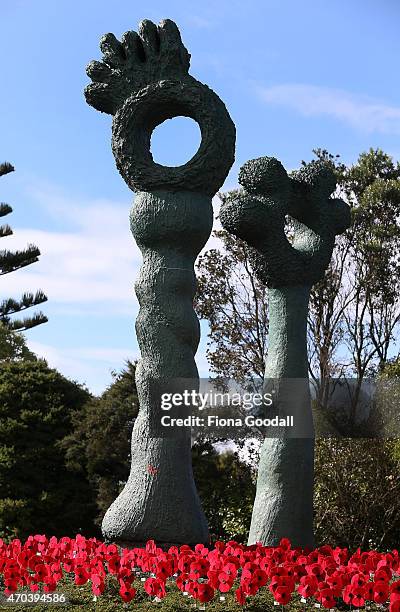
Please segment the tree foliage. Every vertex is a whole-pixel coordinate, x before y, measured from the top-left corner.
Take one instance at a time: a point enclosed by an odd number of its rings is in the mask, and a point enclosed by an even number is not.
[[[214,236],[221,241],[221,249],[214,248],[199,257],[197,268],[198,287],[195,306],[199,317],[208,321],[210,329],[207,356],[212,372],[224,378],[232,378],[240,382],[249,377],[262,377],[265,366],[265,357],[268,326],[268,312],[266,294],[266,289],[255,277],[251,269],[247,244],[223,230],[214,232]]]
[[[131,435],[134,422],[138,412],[138,401],[135,380],[135,370],[136,364],[128,361],[124,369],[119,373],[113,373],[113,382],[100,397],[91,397],[82,410],[76,410],[73,415],[73,431],[64,439],[62,446],[65,451],[69,469],[78,474],[86,475],[93,489],[96,506],[96,525],[100,524],[105,512],[118,495],[129,474],[130,467]]]
[[[36,361],[37,359],[36,355],[30,351],[26,344],[26,341],[24,337],[21,333],[10,330],[7,326],[0,322],[0,363],[24,360]]]
[[[81,531],[87,532],[93,529],[93,494],[83,473],[80,477],[67,469],[65,455],[59,443],[72,431],[72,410],[81,410],[91,395],[84,388],[64,377],[41,360],[24,360],[4,361],[0,363],[0,536],[15,536],[23,538],[32,533],[49,533],[53,535],[72,535]]]
[[[376,439],[364,439],[360,440],[346,439],[324,439],[318,441],[316,446],[315,473],[315,495],[314,499],[315,517],[315,527],[317,542],[321,545],[328,542],[332,545],[348,546],[355,550],[358,546],[366,548],[391,549],[400,546],[400,458],[395,455],[395,441]]]
[[[323,407],[327,406],[330,393],[328,378],[341,376],[354,377],[357,382],[351,403],[352,418],[355,422],[358,400],[364,378],[377,373],[389,359],[390,349],[395,347],[400,315],[400,165],[380,149],[371,149],[359,156],[356,163],[348,168],[325,150],[316,150],[317,156],[331,164],[336,173],[340,195],[348,201],[352,210],[352,225],[346,233],[338,238],[332,260],[325,277],[312,291],[309,320],[309,342],[310,370],[318,390],[318,400]]]
[[[255,491],[255,474],[251,467],[240,459],[237,453],[228,449],[220,453],[209,441],[198,441],[192,448],[194,474],[197,487],[208,522],[211,539],[221,539],[226,541],[232,539],[240,542],[247,543]]]

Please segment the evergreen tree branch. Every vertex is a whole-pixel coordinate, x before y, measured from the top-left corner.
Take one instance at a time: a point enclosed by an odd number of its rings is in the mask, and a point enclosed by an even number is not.
[[[0,320],[8,315],[23,311],[33,306],[38,305],[47,301],[47,296],[40,290],[34,295],[31,293],[24,293],[20,301],[15,300],[11,298],[3,301],[0,305]]]
[[[47,301],[47,297],[40,289],[35,295],[31,293],[24,293],[20,301],[9,298],[0,303],[0,323],[10,331],[24,331],[48,321],[47,317],[41,312],[35,313],[32,317],[28,317],[23,319],[13,319],[9,316],[27,309]],[[38,261],[40,254],[40,250],[34,244],[29,244],[26,249],[13,252],[6,250],[0,251],[0,276],[5,275],[32,264]],[[0,177],[15,170],[9,162],[5,162],[0,165]],[[7,224],[0,226],[0,238],[14,234],[11,227]],[[0,218],[12,212],[12,207],[5,203],[0,203]]]
[[[12,212],[12,208],[9,204],[5,203],[0,203],[0,217],[6,216],[8,214]]]
[[[4,162],[0,164],[0,176],[2,176],[9,173],[14,171],[16,169],[8,162]]]
[[[0,226],[0,237],[4,237],[9,236],[13,234],[13,232],[11,228],[8,224],[4,224],[6,225]]]
[[[14,271],[38,261],[40,254],[40,250],[34,245],[28,245],[27,250],[11,252],[9,251],[0,251],[0,276]]]
[[[3,320],[3,322],[10,330],[15,331],[22,332],[47,322],[48,318],[41,312],[37,312],[32,317],[19,320],[12,320],[8,318],[8,322]]]

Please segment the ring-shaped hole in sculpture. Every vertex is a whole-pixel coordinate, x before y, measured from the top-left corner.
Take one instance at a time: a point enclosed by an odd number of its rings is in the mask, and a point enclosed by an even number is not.
[[[158,125],[154,130],[151,136],[151,144],[150,149],[155,163],[170,167],[179,167],[194,157],[200,146],[201,142],[201,133],[197,122],[187,117],[177,116]]]
[[[123,106],[114,116],[112,146],[118,169],[133,191],[180,190],[196,191],[213,196],[221,186],[234,160],[235,127],[224,105],[212,90],[197,82],[160,81],[147,87],[128,98]],[[151,136],[155,128],[166,120],[179,116],[188,117],[197,122],[201,132],[201,143],[197,152],[189,161],[178,167],[165,166],[154,161],[150,151]]]

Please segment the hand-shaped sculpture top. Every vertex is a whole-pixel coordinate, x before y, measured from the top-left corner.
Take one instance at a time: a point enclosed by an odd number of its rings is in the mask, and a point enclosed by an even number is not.
[[[253,262],[256,272],[262,281],[269,287],[304,285],[310,286],[322,279],[330,261],[336,235],[342,233],[350,225],[350,209],[343,200],[330,197],[336,186],[336,180],[333,172],[326,163],[319,161],[311,162],[289,176],[280,162],[273,157],[264,157],[246,162],[239,172],[239,182],[244,188],[242,195],[235,196],[233,200],[228,198],[221,210],[220,217],[225,229],[246,241],[252,248]],[[286,216],[291,217],[294,227],[294,239],[290,243],[285,232]]]
[[[198,386],[198,374],[194,358],[200,335],[199,323],[192,307],[196,285],[194,261],[210,235],[213,218],[211,198],[221,186],[234,160],[235,128],[223,103],[214,92],[188,74],[190,56],[182,43],[178,28],[172,21],[164,20],[158,26],[147,20],[140,24],[139,33],[127,32],[120,42],[110,33],[100,41],[104,61],[90,63],[87,70],[94,83],[85,89],[86,101],[97,109],[113,115],[112,147],[118,169],[126,182],[136,195],[130,218],[132,233],[143,254],[143,264],[135,287],[140,305],[136,328],[142,358],[137,367],[136,376],[140,410],[133,429],[131,473],[125,488],[107,512],[103,522],[103,534],[107,540],[134,543],[154,539],[161,543],[194,543],[208,541],[208,529],[193,482],[190,432],[186,432],[177,439],[155,437],[149,434],[155,413],[159,415],[160,396],[155,393],[151,382],[190,378],[194,387]],[[179,115],[193,118],[200,126],[202,142],[195,156],[181,167],[165,167],[154,162],[150,150],[151,134],[155,127],[166,119]]]
[[[311,287],[323,277],[331,258],[336,236],[350,226],[350,209],[344,201],[330,197],[336,186],[335,177],[328,164],[320,161],[311,162],[289,176],[276,158],[264,157],[247,162],[240,170],[239,181],[244,188],[242,192],[225,200],[220,212],[222,227],[250,244],[254,272],[269,288],[270,327],[265,375],[266,383],[271,379],[288,382],[286,388],[295,389],[290,383],[296,378],[298,394],[285,395],[291,405],[285,407],[285,411],[294,409],[301,422],[296,424],[299,437],[275,438],[266,439],[261,449],[256,498],[254,506],[249,543],[261,541],[267,545],[276,545],[282,537],[289,537],[295,546],[313,546],[313,464],[314,448],[311,401],[309,392],[307,346],[306,336],[308,304]],[[286,216],[292,218],[293,240],[289,241],[285,233]]]
[[[214,92],[188,74],[190,56],[183,44],[177,26],[171,20],[163,20],[158,27],[150,21],[144,19],[139,26],[139,33],[127,32],[119,42],[112,33],[103,37],[100,44],[103,55],[103,62],[93,61],[87,66],[87,73],[94,82],[85,89],[86,101],[98,110],[114,115],[112,146],[118,169],[126,182],[134,191],[176,190],[195,191],[212,196],[216,193],[223,183],[234,161],[235,129],[224,104]],[[164,121],[175,116],[188,116],[199,123],[202,139],[199,150],[189,162],[177,168],[167,167],[154,163],[150,150],[150,138],[155,127]]]

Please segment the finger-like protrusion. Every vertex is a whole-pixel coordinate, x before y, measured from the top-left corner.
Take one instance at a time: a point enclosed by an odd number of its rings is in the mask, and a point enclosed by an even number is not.
[[[85,99],[89,105],[102,112],[113,115],[117,109],[117,101],[111,88],[107,84],[101,83],[92,83],[85,88],[84,91]]]
[[[171,48],[177,49],[181,47],[183,43],[182,42],[180,32],[177,26],[173,21],[168,19],[163,19],[165,20],[160,21],[158,28],[160,37],[160,48],[161,52],[165,51]]]
[[[188,71],[190,63],[190,55],[183,44],[179,30],[175,23],[168,19],[166,19],[161,21],[158,27],[160,42],[160,53],[163,58],[168,57],[170,62],[174,62],[178,65],[181,66],[184,71]]]
[[[322,199],[323,196],[328,197],[335,191],[337,179],[334,172],[329,163],[322,160],[316,160],[302,166],[298,171],[295,171],[292,175],[295,180],[314,190],[318,190]]]
[[[141,61],[141,62],[145,61],[145,54],[142,40],[138,34],[133,31],[128,31],[124,33],[121,39],[121,44],[123,45],[125,52],[127,58],[131,58],[133,60]]]
[[[112,77],[112,71],[110,67],[103,62],[101,62],[94,60],[87,65],[86,70],[87,75],[95,82],[104,83],[109,83]]]
[[[256,194],[266,196],[274,195],[279,193],[283,196],[287,195],[290,188],[290,180],[285,169],[280,161],[272,157],[263,157],[250,160],[241,167],[239,174],[239,183],[245,188],[248,193]]]
[[[123,46],[120,41],[118,41],[114,34],[108,33],[103,36],[100,41],[100,48],[104,56],[104,61],[112,67],[119,67],[125,58],[125,54]]]
[[[139,35],[142,40],[145,53],[146,57],[150,58],[158,55],[160,50],[160,40],[157,26],[151,21],[145,19],[140,22],[139,27]]]
[[[276,232],[283,231],[284,219],[284,212],[279,204],[266,198],[259,198],[255,196],[245,194],[227,198],[221,206],[219,218],[224,229],[243,240],[247,241],[250,245],[255,246],[259,245],[263,242],[268,231],[274,228]]]

